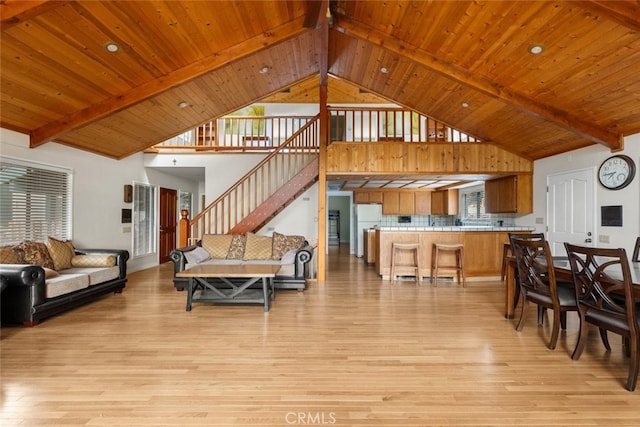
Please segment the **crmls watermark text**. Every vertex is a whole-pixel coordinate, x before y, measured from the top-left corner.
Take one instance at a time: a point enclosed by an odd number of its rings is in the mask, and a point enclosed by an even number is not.
[[[285,415],[285,420],[288,425],[332,425],[336,423],[336,416],[334,412],[287,412]]]

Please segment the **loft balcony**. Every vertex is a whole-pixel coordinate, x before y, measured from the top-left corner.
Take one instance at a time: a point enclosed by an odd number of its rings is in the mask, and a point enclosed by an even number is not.
[[[457,143],[473,143],[482,142],[479,138],[411,110],[399,108],[373,108],[329,107],[330,142],[362,142],[373,143],[395,141],[422,143],[452,142]],[[251,152],[272,151],[281,145],[308,123],[314,116],[225,116],[206,123],[154,146],[146,152],[167,153],[197,151],[220,152]]]

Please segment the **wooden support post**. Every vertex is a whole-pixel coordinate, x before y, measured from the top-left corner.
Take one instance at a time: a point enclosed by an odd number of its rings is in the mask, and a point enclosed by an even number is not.
[[[328,1],[324,0],[322,4],[321,10],[328,13],[320,13],[319,16],[320,59],[319,110],[320,114],[319,121],[320,125],[319,158],[318,201],[318,237],[317,260],[317,277],[318,283],[324,283],[326,274],[325,269],[326,261],[327,243],[326,239],[327,235],[327,212],[326,208],[327,202],[326,188],[327,150],[329,139],[328,90],[328,50],[329,36]]]
[[[180,213],[181,217],[179,221],[179,247],[184,247],[189,245],[190,229],[189,211],[186,209],[182,209]]]

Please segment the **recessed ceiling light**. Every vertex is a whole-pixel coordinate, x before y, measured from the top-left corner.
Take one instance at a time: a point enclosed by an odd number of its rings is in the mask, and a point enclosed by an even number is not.
[[[386,74],[390,71],[389,70],[388,68],[383,66],[384,67],[380,67],[380,72],[384,74]]]
[[[463,108],[467,108],[471,105],[467,102],[462,102],[461,105]]]
[[[115,53],[119,51],[119,45],[113,42],[109,42],[104,45],[104,49],[108,52],[111,53]]]
[[[188,107],[189,104],[185,101],[182,101],[177,104],[179,108],[183,109],[187,107]]]
[[[265,73],[269,72],[269,68],[268,66],[264,66],[259,70],[260,74],[267,74]]]
[[[538,55],[544,52],[545,49],[543,45],[541,44],[532,44],[534,45],[530,45],[528,49],[529,53],[533,54],[534,55]]]

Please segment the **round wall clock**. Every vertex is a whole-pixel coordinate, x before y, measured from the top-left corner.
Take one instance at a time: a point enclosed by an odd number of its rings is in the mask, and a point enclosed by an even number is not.
[[[635,163],[629,156],[623,155],[615,155],[605,160],[601,165],[598,172],[598,178],[601,185],[608,189],[615,190],[621,189],[629,185],[635,176]]]

